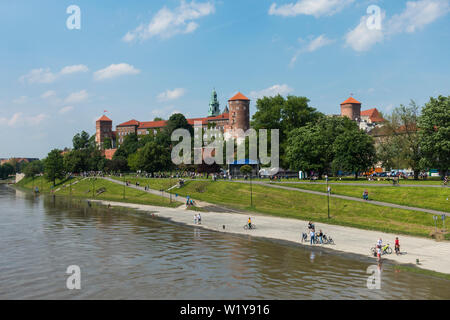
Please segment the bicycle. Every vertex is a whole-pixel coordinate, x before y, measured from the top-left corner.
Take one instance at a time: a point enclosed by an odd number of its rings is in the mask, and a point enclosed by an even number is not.
[[[256,229],[256,226],[253,224],[251,224],[250,228],[248,224],[245,224],[243,228],[245,229],[243,230]]]
[[[393,251],[389,244],[388,244],[382,247],[382,255],[387,254],[392,254]],[[371,250],[371,254],[374,256],[377,256],[377,247],[373,247],[369,250]]]

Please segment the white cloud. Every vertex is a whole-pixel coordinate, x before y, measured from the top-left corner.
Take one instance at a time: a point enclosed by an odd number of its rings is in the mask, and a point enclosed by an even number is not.
[[[62,108],[58,111],[58,113],[63,114],[64,114],[73,110],[73,107],[71,106],[67,106]]]
[[[289,87],[289,86],[285,84],[279,85],[280,84],[276,84],[268,88],[258,91],[251,91],[249,95],[250,95],[251,98],[256,99],[261,98],[267,96],[267,97],[271,97],[275,96],[279,94],[283,96],[287,95],[293,92],[293,89]]]
[[[64,101],[65,104],[73,104],[82,102],[88,99],[89,95],[86,90],[80,90],[82,91],[71,93]]]
[[[80,64],[81,65],[76,65],[68,66],[64,67],[60,72],[61,75],[71,74],[73,73],[84,72],[88,72],[89,70],[87,66]]]
[[[21,111],[12,115],[11,118],[0,117],[0,125],[3,125],[11,127],[27,126],[31,126],[38,125],[43,121],[48,118],[48,115],[42,113],[37,115],[33,116],[24,115]]]
[[[41,68],[39,69],[34,69],[29,72],[29,73],[25,75],[20,77],[19,79],[21,82],[36,83],[51,83],[55,81],[57,77],[57,75],[51,72],[49,68],[43,69],[45,68]]]
[[[325,38],[327,37],[323,34],[312,40],[311,41],[308,45],[306,49],[306,51],[311,52],[313,52],[319,49],[320,48],[330,44],[334,42],[334,41],[327,38]]]
[[[87,72],[89,69],[84,65],[73,65],[71,66],[67,66],[61,69],[60,73],[55,73],[51,72],[50,68],[45,68],[33,69],[27,74],[20,77],[19,80],[24,83],[24,82],[33,83],[52,83],[56,80],[62,75],[71,74],[81,72]]]
[[[349,46],[356,51],[367,51],[374,45],[381,42],[388,37],[403,33],[412,33],[422,28],[448,13],[450,10],[449,0],[421,0],[417,1],[410,1],[406,3],[406,7],[404,11],[391,17],[390,19],[386,19],[385,12],[382,12],[382,26],[381,30],[367,28],[367,22],[368,16],[362,17],[357,27],[347,33],[345,37],[347,46]]]
[[[187,3],[186,1],[182,0],[179,7],[171,10],[166,7],[165,6],[156,13],[148,24],[142,24],[134,30],[127,33],[122,40],[126,42],[130,42],[138,39],[142,41],[154,37],[159,37],[163,39],[169,38],[178,34],[186,34],[194,32],[199,26],[194,20],[215,13],[215,8],[214,4],[210,2],[198,3],[194,1]]]
[[[52,90],[49,90],[45,92],[40,96],[42,99],[46,99],[56,96],[56,92]]]
[[[270,6],[269,13],[271,15],[275,15],[287,17],[291,17],[299,15],[311,15],[317,17],[315,18],[325,15],[332,15],[342,10],[346,6],[355,1],[353,0],[300,0],[295,3],[291,3],[278,6],[275,2]]]
[[[22,96],[18,98],[13,100],[13,103],[18,104],[23,104],[27,102],[28,101],[28,97],[26,96]]]
[[[360,19],[360,23],[357,27],[346,34],[345,38],[347,46],[350,46],[353,50],[361,52],[362,51],[366,51],[371,48],[374,44],[382,42],[384,39],[384,34],[383,30],[371,29],[367,28],[367,22],[368,16],[365,16]]]
[[[183,88],[177,88],[173,90],[167,90],[164,92],[160,93],[157,97],[158,101],[164,102],[165,101],[169,101],[177,99],[181,97],[185,94],[186,90]]]
[[[422,0],[413,2],[411,1],[406,3],[406,9],[401,14],[395,15],[389,21],[387,32],[392,34],[405,32],[410,33],[414,32],[419,29],[420,29],[433,22],[440,17],[448,13],[450,9],[449,0]]]
[[[135,68],[134,66],[124,63],[119,63],[121,64],[112,64],[109,66],[103,69],[99,70],[94,73],[94,79],[98,81],[117,77],[123,75],[132,75],[139,74],[140,70]]]
[[[325,46],[332,44],[334,40],[329,39],[323,34],[313,39],[306,45],[306,46],[296,51],[296,52],[292,58],[289,66],[293,66],[294,64],[297,60],[299,55],[305,52],[313,52]],[[303,42],[303,40],[299,39],[300,42]]]

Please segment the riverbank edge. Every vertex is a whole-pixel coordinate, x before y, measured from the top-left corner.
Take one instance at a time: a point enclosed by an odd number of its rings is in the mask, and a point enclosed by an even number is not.
[[[184,210],[179,207],[164,207],[148,204],[111,200],[101,200],[83,197],[70,197],[66,195],[54,195],[60,198],[71,199],[77,199],[91,202],[106,206],[109,204],[117,209],[120,207],[124,207],[141,212],[154,213],[154,211],[147,209],[136,208],[136,206],[142,206],[153,207],[157,212],[157,217],[173,223],[189,227],[200,227],[204,229],[216,232],[224,232],[238,236],[248,236],[276,242],[286,245],[299,245],[310,250],[322,251],[348,258],[368,262],[374,262],[373,258],[348,250],[340,250],[329,247],[318,247],[320,246],[311,247],[298,242],[287,239],[262,236],[260,235],[246,235],[228,230],[222,231],[203,225],[195,225],[176,220],[171,217],[164,216],[163,210]],[[450,272],[448,273],[439,272],[431,269],[422,268],[410,263],[401,263],[384,258],[383,263],[392,267],[411,272],[418,273],[424,275],[442,278],[446,280],[450,280]],[[32,192],[32,190],[25,187],[14,185],[6,185],[13,189],[17,189],[24,192]],[[256,214],[268,217],[273,217],[273,216],[254,212]],[[366,230],[366,229],[344,226],[358,230]],[[244,215],[250,212],[243,212],[239,213],[231,213]],[[295,219],[303,222],[306,224],[307,222],[300,219]],[[48,193],[44,193],[45,196],[53,194]],[[275,217],[279,219],[287,219],[282,217]],[[417,237],[419,238],[426,239],[423,237]],[[378,230],[370,230],[374,231]]]
[[[283,245],[296,246],[301,246],[301,247],[311,251],[321,251],[336,255],[345,258],[358,260],[371,263],[375,262],[373,258],[357,253],[350,251],[351,250],[346,251],[335,249],[331,247],[314,246],[313,247],[294,241],[288,239],[269,237],[258,235],[246,235],[228,230],[218,230],[202,224],[200,225],[196,225],[177,220],[172,217],[165,216],[163,212],[159,211],[155,214],[152,210],[138,208],[134,207],[141,204],[137,204],[121,202],[116,203],[112,201],[96,200],[89,200],[95,203],[105,206],[111,205],[113,209],[119,206],[126,207],[135,211],[147,213],[153,213],[157,217],[168,222],[192,228],[201,228],[213,232],[230,234],[234,236],[258,238],[267,241],[272,241]],[[384,258],[383,261],[384,264],[393,268],[426,276],[441,278],[450,281],[450,273],[445,273],[419,267],[410,263],[401,263]],[[154,207],[156,211],[159,207]],[[178,208],[169,208],[173,210]]]

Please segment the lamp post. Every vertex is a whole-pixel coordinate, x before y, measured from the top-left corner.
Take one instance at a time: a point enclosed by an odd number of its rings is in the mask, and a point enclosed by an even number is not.
[[[250,181],[251,195],[251,207],[253,207],[252,198],[252,175],[253,169],[250,173]]]
[[[126,189],[125,175],[123,175],[123,198],[125,201],[125,187]]]
[[[330,197],[331,187],[328,186],[328,176],[326,176],[327,190],[327,203],[328,219],[330,219]]]

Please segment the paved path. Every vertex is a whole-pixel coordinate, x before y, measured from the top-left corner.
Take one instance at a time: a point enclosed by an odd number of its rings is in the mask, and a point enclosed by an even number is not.
[[[307,222],[301,220],[252,214],[252,221],[258,228],[254,230],[244,230],[243,227],[247,220],[248,214],[208,212],[202,212],[202,225],[196,226],[216,231],[289,241],[296,243],[300,246],[328,248],[340,252],[361,255],[376,263],[376,258],[370,255],[370,248],[374,246],[378,238],[382,238],[384,243],[394,244],[395,235],[376,231],[372,231],[326,224],[316,224],[316,230],[322,229],[322,231],[334,239],[335,245],[312,245],[300,242],[301,233],[306,231]],[[399,235],[402,254],[397,256],[396,253],[382,257],[391,262],[401,264],[416,264],[416,259],[419,259],[419,267],[444,273],[450,274],[450,241],[437,242],[430,239]],[[96,200],[106,205],[110,204],[118,207],[127,207],[151,212],[160,217],[166,218],[178,223],[194,226],[193,217],[196,212],[188,211],[177,208],[164,208],[146,205],[132,204]]]
[[[413,207],[384,202],[370,200],[368,201],[358,198],[341,195],[331,194],[331,197],[336,198],[353,201],[368,203],[381,206],[409,210],[424,212],[436,215],[443,215],[450,216],[450,213],[446,212],[429,209]],[[328,194],[323,192],[301,189],[293,187],[282,186],[274,184],[255,181],[252,183],[269,187],[288,190],[293,191],[318,195],[325,196]],[[250,184],[248,181],[237,181],[237,182]]]
[[[419,187],[442,188],[450,188],[450,186],[443,186],[442,184],[436,185],[437,184],[432,185],[412,184],[403,184],[402,182],[398,185],[389,184],[385,183],[379,184],[381,183],[369,183],[371,182],[363,183],[337,183],[329,182],[328,185],[354,186],[358,186],[379,187]],[[313,185],[317,184],[322,185],[327,185],[327,183],[325,182],[314,182],[294,181],[276,181],[276,183],[279,183],[284,184],[282,183],[291,184],[304,184]],[[263,181],[258,181],[261,182]]]

